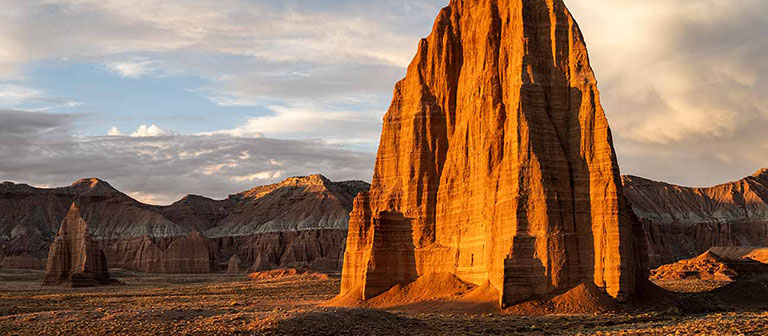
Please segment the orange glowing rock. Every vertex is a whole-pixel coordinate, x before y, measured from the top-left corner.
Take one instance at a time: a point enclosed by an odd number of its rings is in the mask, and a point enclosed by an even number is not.
[[[539,297],[564,293],[586,282],[621,302],[635,292],[636,278],[644,278],[643,253],[634,252],[643,248],[629,207],[625,200],[609,127],[599,100],[599,94],[580,29],[561,0],[538,0],[454,1],[440,12],[429,37],[422,40],[405,78],[395,86],[393,101],[385,117],[371,190],[356,197],[350,220],[340,296],[366,300],[430,274],[451,274],[464,282],[480,286],[490,283],[499,305],[507,306]]]

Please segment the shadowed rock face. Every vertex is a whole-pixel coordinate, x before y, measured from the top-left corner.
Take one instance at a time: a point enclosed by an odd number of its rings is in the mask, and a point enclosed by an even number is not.
[[[78,206],[73,203],[62,224],[54,241],[51,245],[46,267],[46,272],[43,283],[45,285],[57,285],[67,282],[74,287],[93,286],[100,283],[105,284],[110,282],[105,255],[96,242],[91,239],[87,222],[82,219]]]
[[[714,246],[768,246],[768,170],[764,169],[739,181],[706,188],[695,188],[683,187],[632,176],[623,176],[626,197],[630,200],[634,211],[641,220],[648,243],[650,264],[654,267],[697,256]]]
[[[502,306],[566,291],[587,280],[620,301],[634,292],[636,275],[642,278],[642,256],[634,251],[643,245],[634,238],[633,215],[622,195],[622,187],[608,123],[600,104],[598,91],[581,32],[561,0],[453,1],[440,12],[429,37],[422,40],[405,78],[395,86],[393,101],[385,117],[371,190],[356,197],[351,217],[344,264],[341,295],[359,293],[364,300],[429,273],[452,273],[464,281],[479,285],[488,282],[499,291]]]
[[[209,271],[219,270],[219,264],[236,254],[243,262],[243,267],[249,267],[259,260],[261,267],[307,267],[326,270],[340,270],[348,220],[353,198],[358,192],[368,189],[368,184],[361,181],[332,182],[319,174],[303,177],[291,177],[282,182],[255,188],[229,197],[223,200],[214,200],[199,196],[189,195],[169,206],[156,206],[143,204],[118,191],[105,182],[97,179],[84,179],[68,187],[45,189],[10,183],[0,183],[0,257],[15,257],[26,252],[39,259],[45,258],[49,246],[70,204],[77,201],[83,218],[90,224],[93,236],[105,251],[110,266],[145,272],[178,272],[182,269],[197,272],[203,271],[200,265],[210,263]],[[184,240],[175,245],[189,244],[188,238],[194,231],[203,233],[195,239],[207,241],[210,262],[202,262],[202,253],[198,258],[177,247],[168,251],[177,240]],[[186,267],[172,260],[199,261],[199,265]]]
[[[209,242],[197,232],[193,232],[189,237],[184,237],[174,240],[163,253],[161,261],[161,270],[165,273],[183,273],[187,274],[204,273],[208,273],[218,269],[217,263],[217,258],[213,249],[209,246]]]
[[[240,266],[241,260],[236,256],[238,255],[233,255],[229,260],[228,262],[227,273],[235,274],[243,272]]]
[[[0,268],[7,269],[20,269],[43,270],[46,266],[46,261],[38,259],[27,253],[17,256],[7,257],[3,258],[0,262]]]

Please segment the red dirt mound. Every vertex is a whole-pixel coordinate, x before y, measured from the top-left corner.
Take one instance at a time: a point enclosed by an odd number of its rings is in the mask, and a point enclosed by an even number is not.
[[[708,251],[727,261],[742,261],[751,259],[757,261],[768,263],[768,247],[742,246],[717,246],[709,249]]]
[[[732,281],[738,276],[737,272],[732,269],[724,259],[710,251],[708,251],[697,257],[662,266],[652,271],[651,272],[651,279],[656,280],[680,280],[693,279],[723,281]]]
[[[251,273],[249,276],[250,279],[255,280],[270,280],[297,277],[308,279],[327,280],[328,276],[324,274],[311,271],[299,270],[292,268],[285,269],[279,269],[260,272]]]
[[[757,249],[746,256],[745,258],[751,259],[765,264],[768,264],[768,248],[760,248],[762,249]]]
[[[431,273],[420,277],[415,281],[404,286],[398,285],[375,297],[363,302],[359,291],[353,291],[342,296],[338,296],[325,304],[327,306],[340,306],[403,310],[421,312],[434,311],[447,312],[480,313],[498,311],[497,305],[498,291],[488,283],[482,286],[478,286],[464,282],[454,275],[449,273]]]
[[[594,283],[582,283],[563,294],[554,297],[548,300],[537,300],[525,302],[505,309],[504,312],[508,314],[540,315],[547,314],[586,314],[612,312],[621,310],[617,303],[593,284]]]

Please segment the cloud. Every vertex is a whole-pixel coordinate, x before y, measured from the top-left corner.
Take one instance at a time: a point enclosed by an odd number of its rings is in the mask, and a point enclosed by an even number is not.
[[[218,132],[216,136],[279,137],[298,140],[321,139],[336,143],[362,143],[373,149],[378,138],[380,119],[391,97],[393,84],[404,74],[404,67],[414,54],[419,38],[427,35],[438,9],[448,0],[336,0],[332,1],[276,0],[182,0],[154,1],[105,0],[49,0],[45,1],[16,1],[0,10],[0,79],[17,86],[0,97],[0,108],[45,110],[72,100],[44,102],[48,94],[22,81],[26,70],[41,59],[98,64],[123,77],[186,76],[203,79],[204,84],[189,89],[216,104],[236,110],[258,107],[259,113],[235,119],[242,123]],[[761,166],[768,166],[764,132],[768,127],[768,38],[767,2],[763,0],[566,0],[585,34],[600,87],[602,101],[611,123],[622,171],[687,184],[704,185],[738,178]],[[245,176],[266,170],[256,170],[236,176]],[[19,107],[32,101],[37,105]]]
[[[76,117],[51,113],[35,113],[19,111],[0,111],[0,157],[14,160],[0,160],[0,179],[39,185],[67,185],[80,178],[96,176],[107,181],[120,190],[151,203],[168,204],[188,194],[198,194],[219,198],[260,185],[276,182],[286,177],[321,173],[334,180],[370,179],[374,157],[372,153],[353,151],[319,141],[293,140],[281,140],[265,138],[245,138],[226,135],[183,135],[175,134],[158,137],[87,137],[74,134]]]
[[[308,102],[297,102],[292,104],[266,106],[273,114],[248,119],[246,123],[233,129],[219,131],[213,133],[226,134],[236,136],[257,137],[264,136],[277,138],[304,139],[311,137],[324,140],[331,143],[366,145],[370,148],[375,148],[381,129],[380,110],[360,108],[346,110],[342,107]]]
[[[131,137],[152,137],[167,136],[175,134],[175,132],[165,130],[153,124],[149,126],[145,125],[140,125],[131,135]]]
[[[135,79],[143,77],[156,71],[154,61],[143,59],[135,59],[137,60],[125,61],[111,62],[106,65],[108,69],[123,78],[131,78]]]
[[[768,2],[760,0],[633,1],[586,0],[566,0],[584,33],[600,86],[602,102],[612,126],[622,171],[688,185],[707,185],[743,177],[762,166],[768,166],[765,149],[761,144],[765,142],[765,131],[768,127],[768,107],[764,93],[768,91],[768,39],[763,38],[768,29],[768,21],[762,13],[768,12]]]
[[[10,107],[17,106],[25,102],[32,100],[41,98],[44,95],[39,91],[25,86],[14,84],[0,84],[0,106]]]
[[[115,126],[113,126],[108,130],[107,135],[112,136],[121,136],[123,135],[119,129]]]

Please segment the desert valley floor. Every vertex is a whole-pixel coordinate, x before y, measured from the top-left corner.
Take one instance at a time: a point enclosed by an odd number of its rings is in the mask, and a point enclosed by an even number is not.
[[[107,334],[156,335],[293,335],[300,334],[323,335],[471,335],[498,334],[567,335],[632,335],[716,334],[739,335],[760,334],[768,330],[768,303],[741,307],[723,306],[721,310],[702,313],[685,313],[673,308],[651,312],[612,314],[524,316],[501,312],[477,314],[443,312],[439,313],[422,310],[391,310],[328,308],[317,306],[338,293],[339,275],[287,275],[251,281],[245,274],[165,275],[137,273],[114,270],[110,271],[122,284],[89,288],[45,287],[40,286],[43,271],[0,270],[0,335],[84,335]],[[725,284],[691,280],[660,283],[664,287],[681,292],[702,292]]]

